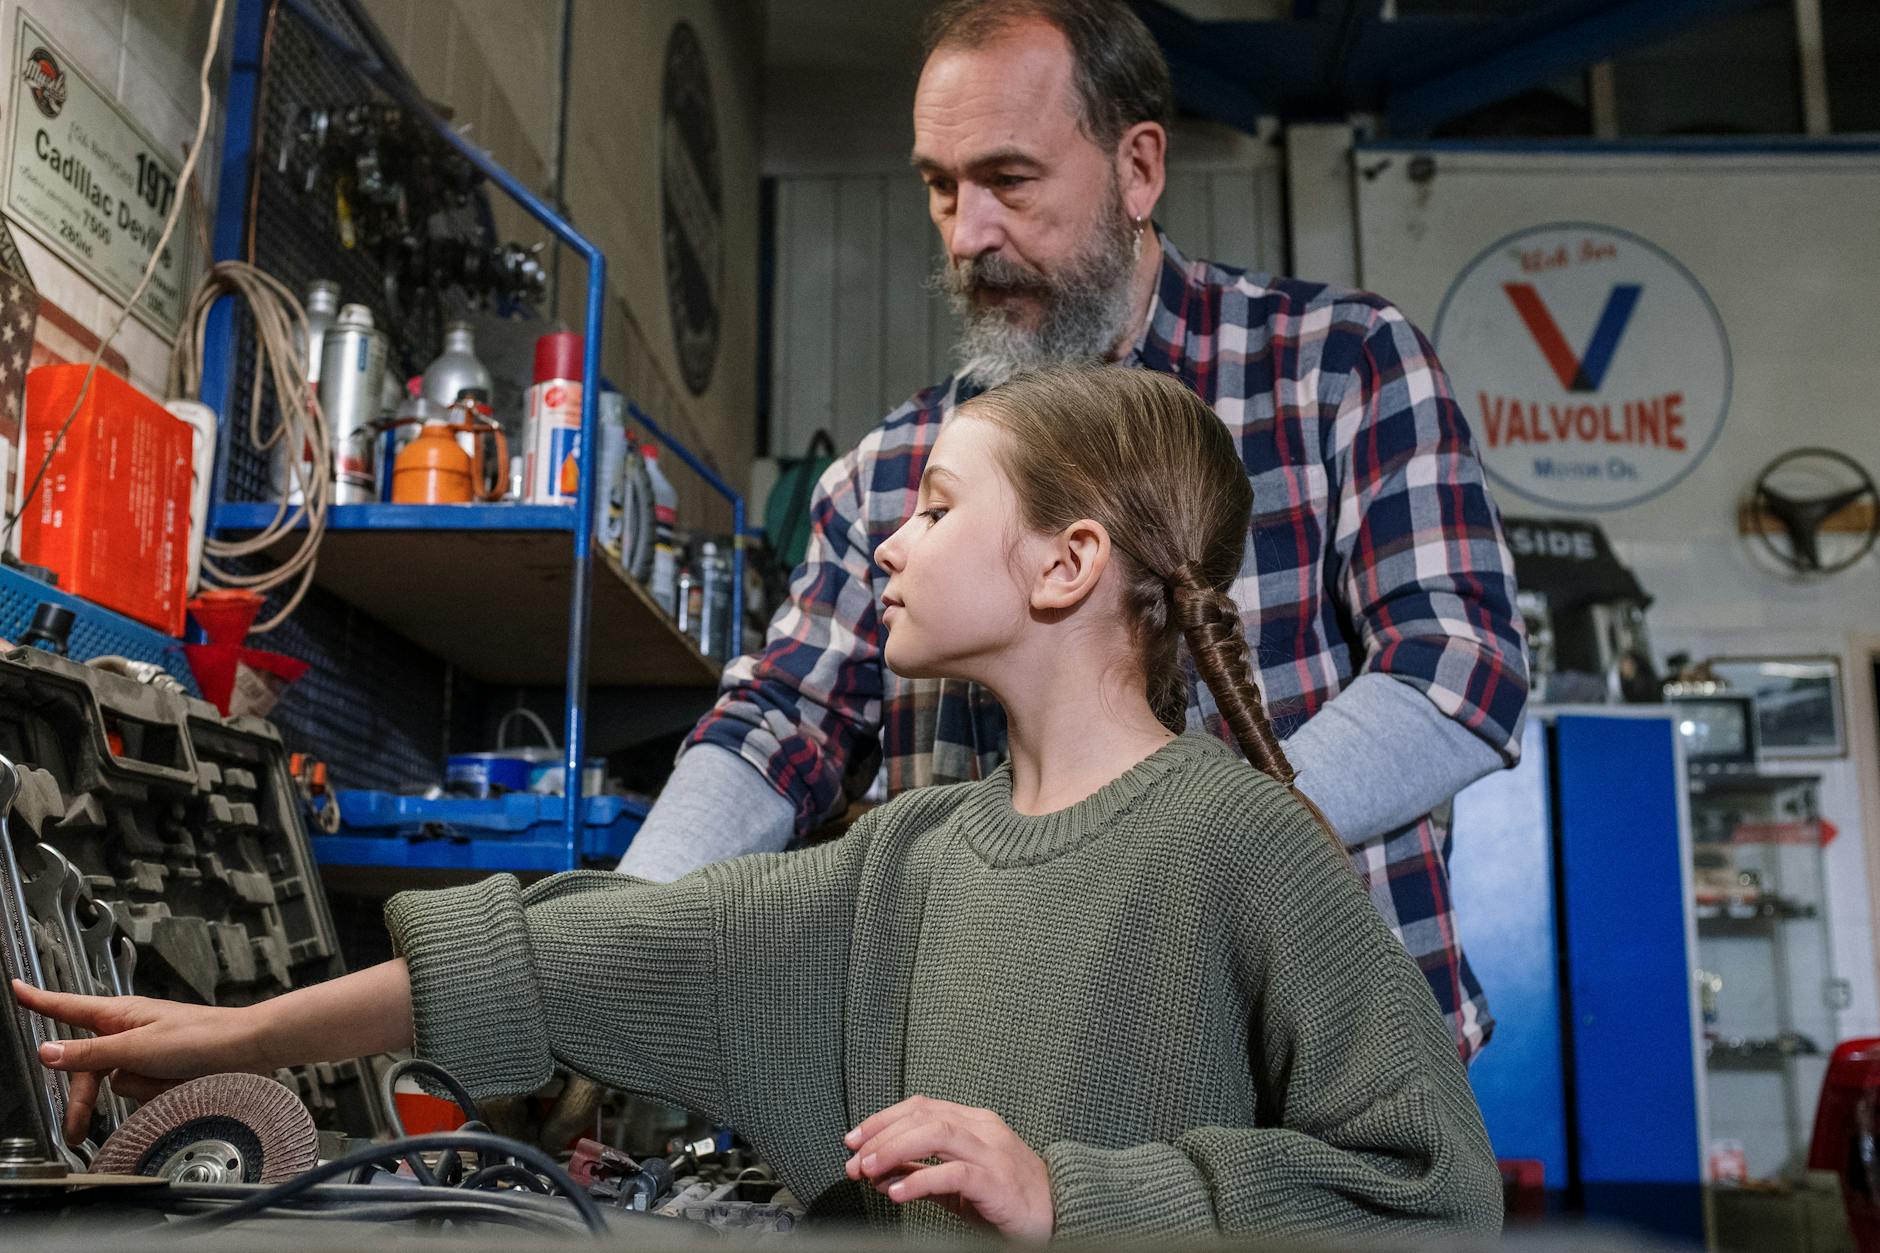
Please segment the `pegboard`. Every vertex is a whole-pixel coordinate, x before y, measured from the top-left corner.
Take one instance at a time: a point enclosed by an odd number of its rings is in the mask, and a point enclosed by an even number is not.
[[[442,781],[444,757],[482,711],[481,692],[420,646],[316,586],[280,628],[249,640],[252,646],[283,653],[310,663],[308,673],[289,687],[270,716],[290,749],[309,751],[326,762],[335,787],[393,790]],[[271,616],[282,597],[270,597],[262,617]]]
[[[308,661],[310,670],[287,691],[271,715],[289,749],[307,751],[325,761],[336,786],[392,790],[441,781],[446,753],[472,738],[483,711],[482,691],[413,641],[315,586],[282,627],[249,642]],[[303,297],[313,280],[337,281],[343,302],[369,305],[391,348],[387,367],[400,380],[419,372],[441,346],[443,313],[434,308],[420,317],[389,305],[384,275],[366,252],[342,247],[333,177],[323,171],[310,192],[282,170],[282,154],[302,109],[391,102],[388,96],[285,4],[275,4],[266,23],[255,128],[242,255]],[[233,502],[275,500],[275,470],[251,442],[249,409],[258,361],[253,321],[237,301],[235,356],[226,437],[224,499]],[[334,30],[366,46],[346,7],[335,0],[309,0],[309,6]],[[279,417],[271,388],[264,386],[259,427],[265,437]],[[276,611],[284,596],[277,592],[261,612],[264,619]],[[258,564],[231,563],[235,570],[254,571]]]
[[[391,103],[387,96],[285,5],[276,5],[264,44],[249,212],[244,248],[244,258],[283,282],[303,300],[311,282],[322,279],[339,283],[341,303],[366,304],[389,341],[388,371],[400,381],[418,373],[441,348],[443,316],[434,305],[413,312],[409,302],[392,305],[385,275],[366,252],[342,246],[335,178],[323,170],[310,190],[282,168],[282,158],[303,108],[330,109],[358,103]],[[257,362],[253,322],[244,309],[238,317],[230,446],[227,452],[226,500],[257,501],[274,499],[275,470],[247,437],[248,413]],[[333,0],[310,0],[310,5],[335,30],[364,45],[344,7]],[[279,418],[271,388],[263,387],[262,433],[271,432]],[[489,221],[486,203],[480,216]]]
[[[180,681],[194,695],[200,695],[180,641],[152,628],[34,579],[11,568],[0,566],[0,638],[16,645],[29,626],[39,604],[49,602],[69,608],[75,615],[68,642],[67,656],[78,662],[101,656],[114,655],[158,665]]]

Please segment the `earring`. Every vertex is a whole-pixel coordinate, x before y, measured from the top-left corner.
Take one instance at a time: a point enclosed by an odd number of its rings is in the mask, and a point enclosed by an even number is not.
[[[1139,260],[1142,247],[1142,242],[1147,220],[1146,216],[1133,219],[1135,230],[1132,245],[1132,260]]]

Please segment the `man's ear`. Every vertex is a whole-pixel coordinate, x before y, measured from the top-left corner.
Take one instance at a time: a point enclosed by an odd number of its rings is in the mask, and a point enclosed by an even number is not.
[[[1132,221],[1151,217],[1165,187],[1167,133],[1158,122],[1144,121],[1130,127],[1119,140],[1116,156],[1121,193],[1125,210]]]
[[[1072,609],[1088,598],[1097,585],[1111,558],[1111,541],[1106,528],[1100,522],[1081,518],[1052,537],[1044,554],[1045,563],[1034,582],[1030,602],[1033,610],[1058,611]]]

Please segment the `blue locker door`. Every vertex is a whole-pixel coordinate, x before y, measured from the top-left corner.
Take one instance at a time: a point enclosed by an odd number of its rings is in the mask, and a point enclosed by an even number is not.
[[[1539,1160],[1549,1193],[1562,1194],[1569,1184],[1554,873],[1554,827],[1549,784],[1550,739],[1545,723],[1536,717],[1528,722],[1519,765],[1476,782],[1455,798],[1451,882],[1459,939],[1485,992],[1496,1024],[1490,1042],[1470,1067],[1469,1077],[1497,1158]]]
[[[1567,950],[1567,1049],[1578,1173],[1587,1212],[1697,1241],[1704,1235],[1698,1068],[1689,931],[1685,850],[1680,825],[1682,782],[1669,718],[1563,715],[1555,720],[1553,736],[1563,939]]]

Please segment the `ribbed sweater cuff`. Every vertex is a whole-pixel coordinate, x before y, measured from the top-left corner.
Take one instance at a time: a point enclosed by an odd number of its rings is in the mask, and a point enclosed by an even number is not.
[[[447,1068],[477,1097],[528,1092],[551,1077],[553,1065],[517,879],[499,874],[478,883],[446,890],[397,893],[386,905],[386,920],[395,950],[409,965],[417,1053]]]
[[[1123,1149],[1105,1149],[1070,1140],[1047,1145],[1042,1154],[1050,1176],[1055,1216],[1054,1238],[1086,1239],[1154,1235],[1158,1242],[1182,1238],[1213,1238],[1217,1233],[1213,1201],[1192,1160],[1171,1144],[1151,1143]]]

